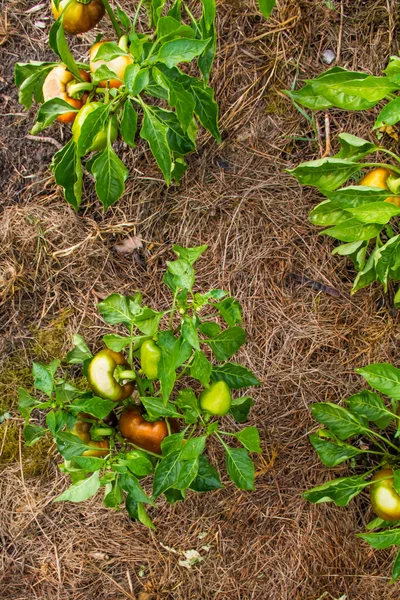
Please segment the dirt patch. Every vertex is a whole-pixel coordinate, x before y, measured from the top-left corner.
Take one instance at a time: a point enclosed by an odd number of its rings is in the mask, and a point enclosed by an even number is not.
[[[399,362],[398,320],[378,286],[349,297],[353,274],[344,260],[331,256],[332,241],[318,237],[306,217],[318,194],[302,189],[283,169],[319,155],[320,150],[311,126],[280,93],[299,79],[312,76],[323,70],[322,52],[331,48],[340,65],[379,74],[391,54],[397,53],[397,20],[395,1],[278,0],[279,9],[267,23],[247,1],[218,2],[219,51],[213,76],[221,112],[223,143],[219,147],[204,134],[199,153],[190,157],[190,168],[180,188],[166,188],[149,152],[141,144],[136,151],[120,149],[132,172],[124,199],[104,215],[88,181],[86,202],[77,216],[64,202],[46,167],[54,150],[52,142],[26,140],[34,112],[22,113],[12,81],[14,61],[50,58],[44,47],[50,15],[46,2],[42,13],[28,12],[37,3],[2,1],[0,23],[7,22],[6,38],[0,47],[0,77],[3,117],[0,121],[1,198],[0,255],[2,354],[4,373],[9,355],[23,356],[27,368],[38,355],[46,360],[46,349],[37,350],[37,330],[52,331],[53,324],[66,315],[64,349],[70,345],[73,332],[80,332],[93,344],[104,331],[95,309],[97,295],[142,289],[148,304],[162,308],[165,302],[161,279],[172,242],[184,245],[210,244],[208,252],[198,265],[201,288],[221,287],[238,296],[243,303],[248,342],[240,357],[264,383],[254,394],[256,404],[250,423],[260,427],[263,453],[256,461],[256,493],[241,493],[228,483],[226,490],[190,498],[186,504],[163,505],[155,517],[157,534],[129,521],[127,514],[106,511],[99,497],[82,505],[52,505],[52,500],[66,485],[51,453],[44,458],[46,468],[39,479],[24,474],[24,460],[4,463],[0,483],[1,597],[5,599],[117,600],[146,592],[161,600],[316,600],[326,592],[329,600],[345,595],[348,600],[376,600],[398,598],[400,585],[388,586],[393,551],[373,551],[354,536],[372,517],[364,494],[345,509],[309,505],[300,498],[302,490],[327,480],[333,474],[320,464],[306,437],[315,424],[310,419],[309,404],[323,400],[337,401],[362,386],[353,369],[376,360]],[[348,131],[370,138],[375,110],[361,115],[331,112],[331,132]],[[141,255],[120,257],[113,247],[128,235],[137,235],[145,242]],[[316,291],[290,276],[293,272],[338,290],[337,296]],[[178,564],[185,550],[197,549],[205,560],[190,570]],[[85,43],[95,37],[91,32],[77,41],[76,53],[84,59]],[[43,135],[60,141],[65,131],[56,124]],[[211,459],[217,463],[224,461],[218,447],[211,447]],[[0,425],[0,446],[5,426]]]

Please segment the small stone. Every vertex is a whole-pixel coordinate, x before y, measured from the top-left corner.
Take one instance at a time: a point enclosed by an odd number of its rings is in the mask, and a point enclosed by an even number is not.
[[[329,65],[335,60],[336,56],[334,52],[330,49],[326,49],[328,50],[324,50],[322,54],[322,59],[324,63]]]

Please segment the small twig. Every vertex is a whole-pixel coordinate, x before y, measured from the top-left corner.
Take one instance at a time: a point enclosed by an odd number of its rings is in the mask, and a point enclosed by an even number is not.
[[[322,155],[322,159],[330,155],[331,151],[331,144],[330,127],[330,123],[329,114],[327,111],[325,114],[325,140],[326,145],[325,147],[325,151]]]
[[[343,27],[344,15],[343,0],[341,1],[340,20],[340,26],[339,31],[337,48],[336,57],[335,63],[338,64],[340,59],[342,43]]]
[[[53,138],[49,137],[37,136],[28,134],[25,137],[30,140],[35,141],[47,143],[51,143],[52,144],[59,150],[63,147],[58,141]]]

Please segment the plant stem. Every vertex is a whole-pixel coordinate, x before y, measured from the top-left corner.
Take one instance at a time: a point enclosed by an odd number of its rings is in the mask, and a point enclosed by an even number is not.
[[[377,437],[390,446],[394,449],[395,449],[397,453],[400,453],[400,448],[394,444],[389,440],[385,437],[376,432],[373,431],[369,429],[365,429],[371,434]]]
[[[127,443],[137,449],[153,456],[159,459],[163,457],[162,456],[153,452],[140,447],[135,444],[131,442],[127,441]]]
[[[196,20],[194,16],[185,2],[184,4],[184,8],[191,20],[193,25],[196,27],[196,33],[200,33],[201,36],[201,32]]]
[[[72,98],[76,97],[78,95],[82,92],[87,91],[92,91],[94,87],[92,83],[86,82],[80,82],[78,83],[74,83],[67,85],[66,92],[67,90],[67,95]]]
[[[168,436],[172,435],[171,434],[171,429],[170,424],[168,419],[165,419],[166,424],[168,432]]]
[[[144,0],[140,0],[136,9],[134,17],[132,24],[132,30],[135,31],[136,24],[139,14],[139,12]]]
[[[119,381],[126,380],[135,380],[137,376],[136,377],[136,372],[133,370],[124,370],[118,374],[118,377]]]
[[[122,32],[118,24],[117,20],[111,7],[108,0],[102,0],[104,6],[109,16],[118,38],[122,37]]]
[[[366,167],[377,168],[383,168],[387,169],[388,165],[384,163],[364,163],[360,164],[361,169],[362,168]],[[390,165],[390,169],[400,175],[400,167],[395,167],[397,166]]]
[[[382,147],[383,148],[379,148],[379,150],[387,154],[393,158],[398,162],[400,162],[400,157],[396,154],[393,152]]]

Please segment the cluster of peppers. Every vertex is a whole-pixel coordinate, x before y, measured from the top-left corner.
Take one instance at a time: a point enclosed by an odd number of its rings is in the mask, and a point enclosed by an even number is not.
[[[91,361],[88,367],[87,377],[90,388],[96,396],[119,403],[129,398],[134,393],[136,374],[131,368],[122,352],[117,352],[105,347]],[[177,419],[164,419],[151,422],[145,420],[141,406],[133,404],[124,408],[119,416],[118,425],[121,436],[135,446],[158,455],[161,455],[161,444],[165,437],[180,430]],[[231,404],[231,390],[223,380],[212,384],[200,395],[200,407],[210,415],[221,416],[228,414]],[[83,456],[95,456],[100,457],[108,454],[109,444],[108,439],[96,441],[91,439],[90,434],[92,416],[80,413],[79,418],[70,431],[96,449],[84,451]],[[141,371],[150,382],[158,377],[158,366],[161,356],[161,352],[154,340],[147,340],[140,346],[140,355]],[[106,417],[106,422],[116,423],[115,414]],[[104,428],[96,432],[106,434],[111,430]]]
[[[97,86],[91,83],[91,79],[88,71],[80,69],[81,81],[77,81],[74,76],[65,65],[59,65],[53,68],[47,76],[42,87],[44,101],[59,98],[80,112],[66,112],[57,116],[57,120],[66,123],[73,123],[72,133],[75,141],[79,138],[82,126],[88,115],[102,104],[95,101],[88,102],[89,95],[94,91],[95,87],[112,89],[122,87],[125,71],[129,64],[133,64],[133,57],[127,54],[115,58],[107,62],[95,59],[98,50],[106,40],[94,44],[90,50],[90,71],[92,75],[101,67],[105,66],[117,75],[118,79],[105,80],[98,82]],[[62,15],[63,30],[70,34],[78,34],[87,32],[96,26],[105,15],[105,5],[102,0],[61,0],[58,7],[52,0],[52,12],[57,20]],[[106,148],[108,136],[112,144],[118,135],[118,124],[115,114],[111,119],[111,126],[100,131],[94,138],[89,151],[97,152]],[[127,40],[126,36],[122,36],[120,40],[120,47],[126,50]]]

